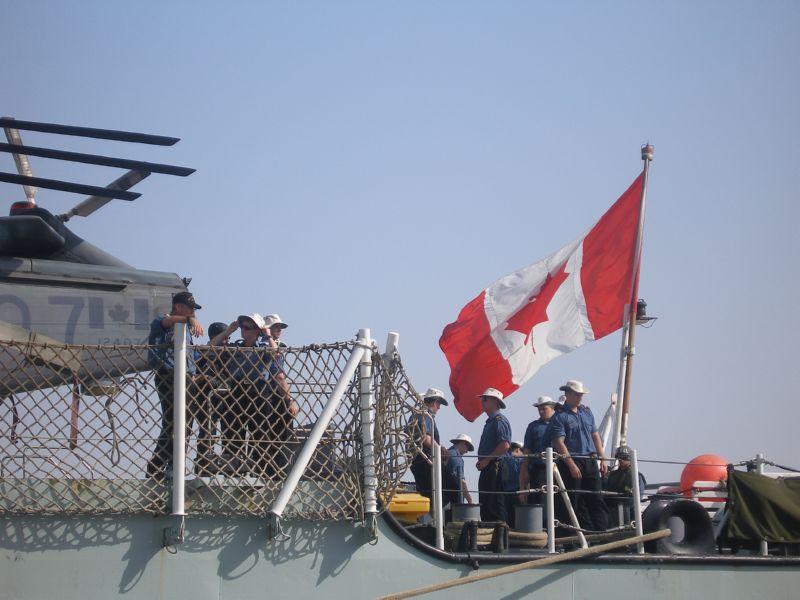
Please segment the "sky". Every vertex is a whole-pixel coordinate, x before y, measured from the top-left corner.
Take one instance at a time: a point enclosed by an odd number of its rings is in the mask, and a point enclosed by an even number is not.
[[[448,388],[449,367],[437,344],[443,329],[467,302],[496,279],[549,255],[588,229],[641,172],[640,145],[653,143],[640,290],[656,323],[638,332],[633,374],[629,441],[643,461],[685,461],[710,452],[735,463],[762,453],[777,463],[800,468],[795,440],[800,382],[796,346],[800,330],[793,312],[800,302],[796,237],[800,216],[796,156],[800,127],[800,4],[792,1],[664,2],[205,2],[3,1],[0,113],[19,119],[126,130],[181,137],[171,149],[22,132],[25,143],[195,167],[189,178],[154,175],[134,188],[144,195],[134,203],[115,201],[88,218],[69,222],[75,233],[137,267],[187,275],[206,324],[249,312],[278,313],[290,324],[284,339],[293,345],[349,339],[365,326],[382,347],[390,330],[400,334],[400,354],[416,388]],[[541,393],[555,396],[566,379],[580,379],[591,389],[585,400],[600,419],[616,386],[621,333],[615,333],[551,362],[509,399],[508,415],[516,439],[537,415],[532,404]],[[33,157],[31,163],[36,175],[106,185],[117,172]],[[479,439],[483,419],[469,424],[450,405],[439,412],[438,425],[445,439],[462,432]],[[643,462],[641,468],[650,481],[677,481],[681,465]],[[40,189],[38,203],[61,213],[82,197]],[[16,187],[0,183],[0,194],[9,203],[22,197]],[[0,170],[14,171],[10,156],[4,155]]]

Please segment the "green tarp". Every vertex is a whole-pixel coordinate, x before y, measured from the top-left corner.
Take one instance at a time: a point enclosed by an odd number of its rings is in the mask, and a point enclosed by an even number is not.
[[[783,543],[800,543],[800,477],[776,479],[749,472],[738,472],[729,466],[728,475],[728,500],[729,520],[727,526],[727,537],[732,540],[754,541],[759,540]]]

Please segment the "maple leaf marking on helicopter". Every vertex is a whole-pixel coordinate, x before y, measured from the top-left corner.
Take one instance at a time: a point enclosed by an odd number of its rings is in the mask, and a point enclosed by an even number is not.
[[[109,310],[108,313],[109,317],[115,322],[119,322],[121,323],[126,321],[130,315],[130,311],[125,309],[121,304],[116,304],[113,309]]]

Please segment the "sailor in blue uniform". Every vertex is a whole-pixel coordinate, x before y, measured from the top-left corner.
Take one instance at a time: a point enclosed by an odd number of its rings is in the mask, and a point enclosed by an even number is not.
[[[534,405],[538,411],[540,417],[529,424],[524,437],[523,448],[524,457],[520,470],[520,491],[532,488],[541,488],[546,482],[545,460],[540,456],[549,443],[548,428],[555,411],[556,402],[550,396],[540,396]],[[523,492],[518,495],[521,503],[525,503],[529,501],[534,504],[542,504],[543,494],[537,492],[530,495]]]
[[[161,427],[152,458],[148,461],[146,469],[148,477],[163,477],[172,469],[173,455],[173,444],[172,440],[174,427],[173,410],[174,361],[173,328],[176,323],[186,323],[187,346],[193,344],[194,337],[202,336],[204,332],[202,326],[195,317],[195,311],[201,309],[190,292],[184,291],[175,294],[172,299],[172,308],[170,313],[156,318],[151,322],[148,343],[151,347],[148,351],[148,361],[154,370],[155,384],[160,403],[161,413]],[[188,384],[193,384],[197,371],[196,361],[200,357],[195,351],[187,351],[186,367]],[[193,385],[187,385],[187,406],[194,406],[196,391]],[[187,438],[190,431],[191,419],[187,419]]]
[[[481,521],[507,521],[507,506],[503,492],[502,465],[500,458],[508,452],[512,439],[510,423],[500,410],[505,408],[502,392],[494,388],[487,388],[480,396],[484,412],[487,417],[481,437],[478,450],[479,459],[476,466],[480,472],[479,481],[479,501],[481,505]]]
[[[515,528],[515,510],[514,508],[517,504],[517,493],[520,488],[520,471],[523,458],[523,442],[517,441],[511,441],[509,452],[501,458],[502,463],[502,469],[503,491],[507,493],[504,497],[506,504],[507,521],[510,527]]]
[[[279,372],[279,367],[263,352],[239,350],[226,354],[224,371],[228,374],[229,391],[223,400],[220,412],[224,467],[226,471],[241,474],[249,472],[260,476],[269,462],[268,456],[272,454],[264,436],[264,405],[269,380]],[[258,339],[266,328],[263,318],[258,312],[240,316],[226,328],[209,341],[211,345],[219,346],[239,328],[241,339],[225,345],[231,349],[254,349],[266,348],[267,344]],[[251,447],[248,454],[248,433]]]
[[[474,451],[474,446],[469,435],[461,433],[449,441],[453,444],[447,451],[447,459],[443,466],[443,505],[454,504],[472,503],[472,498],[465,479],[463,454]]]
[[[559,389],[564,391],[566,398],[563,411],[558,413],[552,418],[550,434],[554,450],[559,454],[560,458],[557,464],[567,490],[581,490],[599,493],[601,489],[601,477],[607,474],[607,465],[605,460],[601,460],[599,470],[596,459],[605,459],[602,441],[596,428],[593,415],[589,407],[581,404],[582,396],[589,392],[580,381],[570,380]],[[608,513],[607,508],[600,495],[591,493],[570,494],[570,498],[582,528],[595,531],[605,531],[608,527]]]
[[[434,444],[438,445],[440,441],[438,429],[435,422],[435,416],[442,405],[447,406],[449,402],[444,398],[444,394],[441,390],[434,388],[429,388],[423,396],[425,407],[424,411],[414,417],[408,427],[408,432],[415,438],[417,445],[421,450],[416,453],[411,465],[411,470],[416,482],[417,492],[426,497],[431,497],[432,485],[432,460]]]

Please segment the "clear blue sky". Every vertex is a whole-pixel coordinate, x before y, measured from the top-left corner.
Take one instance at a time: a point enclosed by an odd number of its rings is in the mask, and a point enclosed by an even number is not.
[[[796,233],[800,217],[796,157],[800,128],[800,3],[794,2],[363,2],[3,2],[0,113],[22,119],[149,132],[183,138],[171,150],[64,139],[67,148],[196,167],[188,180],[154,175],[135,188],[145,194],[135,203],[116,202],[73,226],[77,233],[136,266],[191,275],[205,322],[230,320],[242,312],[278,312],[290,323],[286,341],[297,344],[351,338],[359,327],[370,327],[382,346],[389,330],[401,333],[401,353],[417,387],[447,387],[449,371],[437,343],[442,330],[466,302],[498,277],[548,255],[589,227],[641,171],[640,144],[654,143],[640,293],[657,323],[638,334],[631,416],[631,442],[645,459],[687,460],[707,451],[737,462],[763,452],[774,461],[800,467],[795,439],[800,381],[797,360],[799,286]],[[550,363],[511,398],[508,412],[517,439],[534,415],[533,400],[571,378],[581,379],[593,390],[586,400],[600,417],[616,384],[619,333]],[[115,174],[32,158],[33,169],[42,176],[105,185]],[[477,439],[483,425],[464,421],[452,407],[441,412],[440,427],[447,438],[463,430]],[[80,197],[41,189],[38,202],[56,212],[70,208]],[[643,465],[649,480],[678,478],[678,468]],[[57,145],[58,137],[23,133],[27,144]],[[2,185],[0,193],[9,202],[21,196],[13,186]],[[1,170],[13,170],[9,156],[0,156]]]

